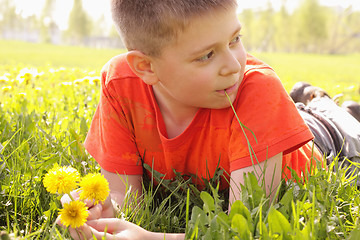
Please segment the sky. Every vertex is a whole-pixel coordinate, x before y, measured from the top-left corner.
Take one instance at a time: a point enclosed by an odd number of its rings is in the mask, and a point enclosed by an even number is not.
[[[83,6],[91,17],[96,20],[97,19],[104,15],[107,22],[111,23],[111,18],[109,14],[109,0],[83,0]],[[56,0],[56,8],[54,14],[54,20],[62,30],[66,29],[68,16],[72,8],[73,0]],[[45,0],[13,0],[18,12],[25,16],[36,14],[40,14],[42,10]],[[330,6],[338,6],[346,8],[347,7],[352,6],[354,10],[360,10],[360,0],[319,0],[320,4]],[[239,12],[243,9],[250,8],[260,8],[265,6],[269,0],[238,0],[239,4]],[[287,6],[290,10],[294,8],[298,5],[301,0],[286,0]],[[271,3],[275,9],[279,9],[283,0],[272,0]]]

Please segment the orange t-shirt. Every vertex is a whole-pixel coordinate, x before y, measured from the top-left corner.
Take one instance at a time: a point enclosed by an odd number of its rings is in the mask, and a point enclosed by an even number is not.
[[[249,153],[249,148],[243,132],[231,108],[219,109],[199,109],[193,120],[183,133],[172,139],[168,139],[165,125],[151,86],[147,85],[130,70],[124,53],[112,59],[103,68],[101,79],[101,90],[100,101],[94,116],[89,132],[85,141],[85,147],[104,170],[121,174],[134,175],[143,173],[142,161],[169,179],[174,177],[174,169],[184,174],[194,174],[201,178],[211,177],[218,165],[228,173],[232,171],[252,165],[252,159]],[[236,99],[233,103],[240,120],[246,127],[244,131],[247,136],[259,162],[263,161],[281,152],[284,152],[283,163],[292,168],[299,174],[309,162],[311,151],[308,143],[313,137],[310,131],[300,116],[294,104],[286,92],[277,76],[271,68],[248,54],[247,64],[244,78],[239,88]]]

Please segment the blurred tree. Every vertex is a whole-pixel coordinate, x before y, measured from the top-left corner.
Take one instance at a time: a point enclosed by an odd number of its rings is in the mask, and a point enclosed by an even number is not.
[[[329,29],[331,36],[329,44],[329,53],[334,54],[338,53],[355,52],[359,52],[360,46],[360,12],[354,12],[351,7],[341,11],[334,11],[332,20],[331,25],[333,25]]]
[[[242,32],[244,36],[242,40],[246,48],[250,51],[254,50],[263,51],[274,50],[273,40],[273,36],[275,32],[274,21],[274,10],[272,6],[270,1],[268,1],[265,9],[263,10],[255,11],[255,12],[251,9],[244,9],[240,15],[239,18],[243,26],[243,32]]]
[[[346,31],[346,35],[345,40],[341,43],[340,47],[343,46],[348,46],[348,52],[359,52],[360,50],[360,11],[354,12],[350,10],[351,12],[350,14],[346,15],[345,21],[345,25],[344,30]]]
[[[38,41],[38,35],[39,23],[38,19],[35,15],[25,16],[22,15],[22,12],[17,9],[15,3],[11,0],[0,0],[0,37],[10,40],[16,39],[17,40],[34,41]]]
[[[41,41],[46,43],[50,43],[52,42],[51,37],[52,28],[57,27],[55,22],[53,18],[53,14],[55,7],[56,0],[46,0],[44,5],[40,19],[41,19],[41,28],[40,26],[41,34]]]
[[[109,35],[109,28],[108,30],[107,26],[104,14],[103,14],[96,20],[95,20],[91,29],[91,35],[96,36],[105,36]]]
[[[274,50],[273,39],[275,31],[274,20],[274,10],[270,1],[267,1],[267,5],[266,9],[260,12],[258,24],[256,34],[257,32],[257,37],[260,41],[258,46],[258,50],[263,51],[270,51]]]
[[[0,0],[0,6],[1,4],[0,13],[0,29],[2,33],[3,37],[9,29],[10,31],[16,30],[19,26],[19,17],[16,13],[16,8],[14,4],[11,0]]]
[[[298,9],[294,13],[296,33],[295,37],[297,49],[298,50],[306,52],[323,52],[324,43],[328,37],[327,26],[327,22],[326,7],[320,5],[317,0],[304,0]]]
[[[68,29],[65,34],[67,38],[71,39],[73,45],[74,44],[80,44],[84,43],[86,36],[87,38],[90,34],[91,28],[91,20],[88,16],[84,9],[83,10],[82,0],[74,0],[73,8],[72,9],[69,16],[68,25]]]
[[[278,51],[282,51],[289,52],[293,50],[294,34],[294,29],[292,26],[292,17],[288,12],[286,8],[286,0],[282,0],[282,5],[279,12],[275,13],[274,19],[275,31],[272,41],[274,41],[275,50]]]
[[[246,49],[250,51],[255,48],[254,46],[256,45],[255,40],[255,38],[253,32],[257,30],[253,27],[255,20],[254,13],[252,9],[244,9],[240,15],[239,17],[241,22],[242,26],[241,34],[245,37],[242,38],[242,41]]]

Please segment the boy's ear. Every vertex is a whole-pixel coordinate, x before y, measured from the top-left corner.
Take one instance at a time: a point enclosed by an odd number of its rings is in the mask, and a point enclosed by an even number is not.
[[[136,50],[132,50],[127,53],[127,61],[130,67],[135,74],[142,79],[145,83],[149,85],[153,85],[157,83],[158,79],[152,68],[152,62],[150,57],[141,52]]]

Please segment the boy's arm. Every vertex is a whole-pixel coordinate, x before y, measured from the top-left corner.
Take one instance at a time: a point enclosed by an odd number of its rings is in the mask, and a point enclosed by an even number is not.
[[[282,162],[282,158],[283,154],[280,153],[256,165],[236,170],[231,172],[229,200],[229,205],[230,203],[229,210],[231,205],[234,201],[239,199],[240,193],[241,191],[240,184],[244,184],[244,173],[252,172],[252,171],[256,172],[255,176],[257,176],[259,184],[263,180],[263,176],[262,172],[265,171],[265,177],[266,193],[267,195],[271,194],[272,197],[275,194],[276,190],[279,185],[281,180]]]
[[[142,175],[124,175],[110,172],[105,170],[106,169],[101,168],[101,172],[108,181],[110,190],[110,197],[103,206],[103,210],[102,217],[114,217],[114,210],[112,202],[115,202],[118,206],[122,206],[125,196],[127,191],[130,191],[136,195],[138,199],[142,194]]]

